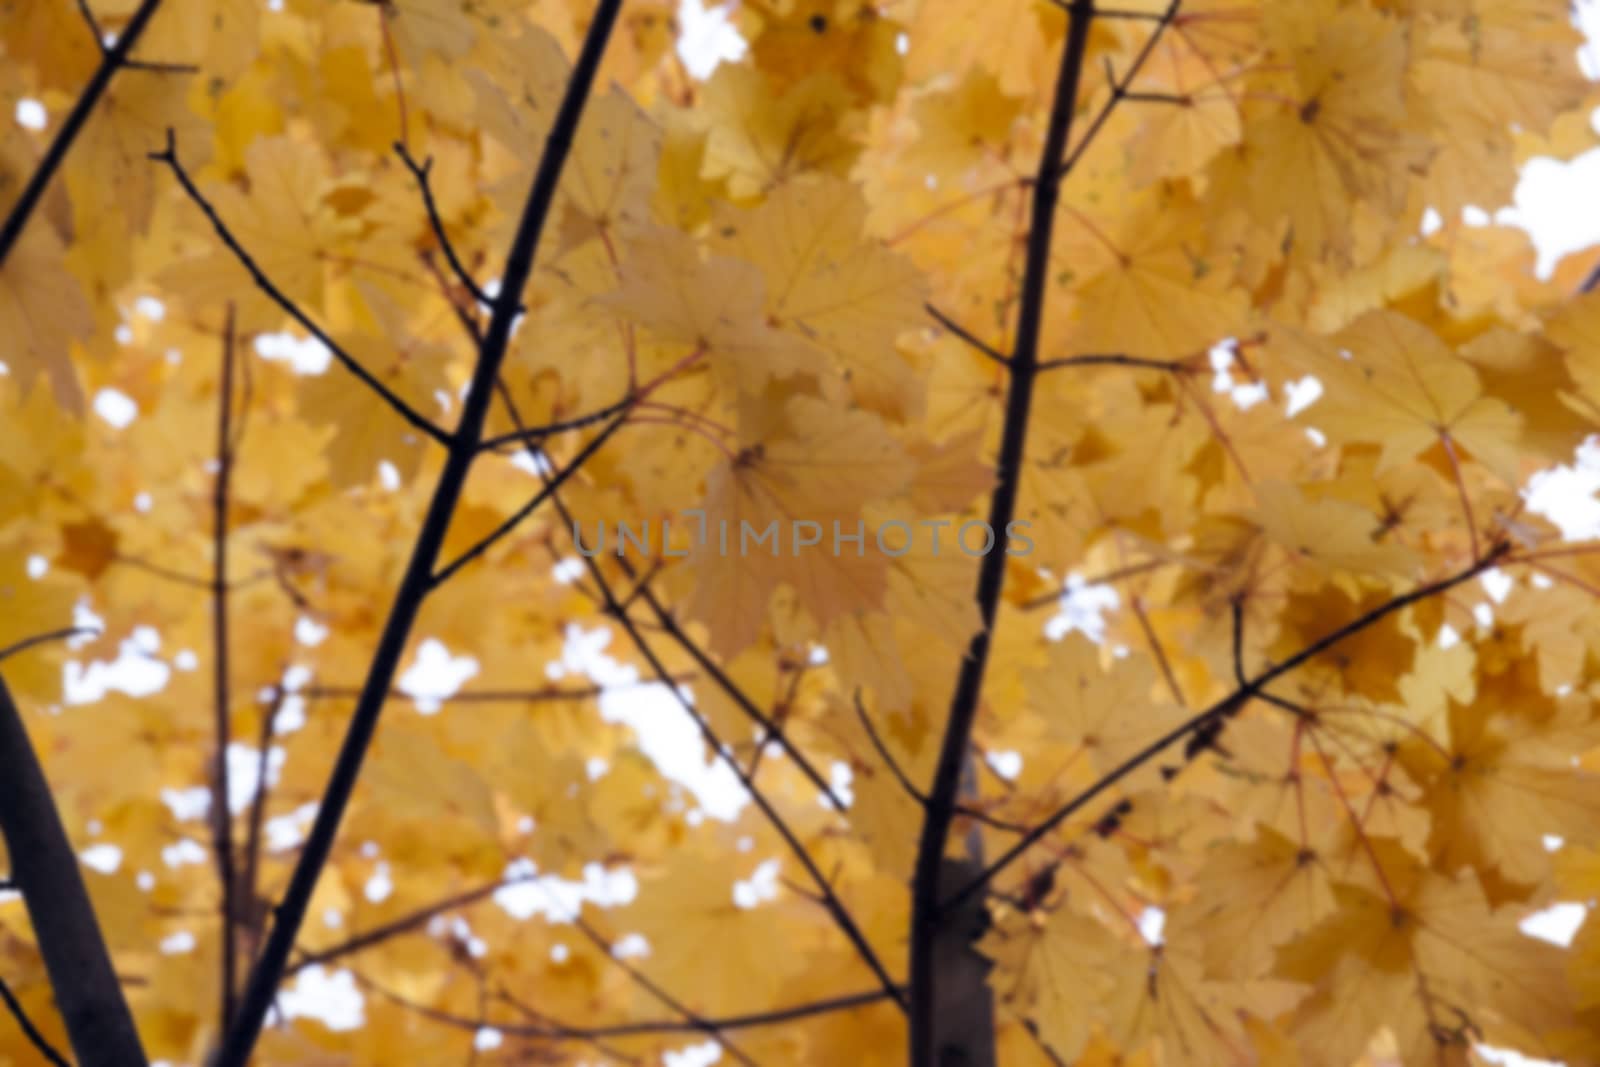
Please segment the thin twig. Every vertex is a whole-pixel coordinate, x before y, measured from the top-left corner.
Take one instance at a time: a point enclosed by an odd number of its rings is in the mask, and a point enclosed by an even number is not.
[[[432,157],[419,164],[404,143],[395,142],[394,149],[417,183],[435,236],[448,262],[458,281],[477,302],[485,307],[492,307],[494,301],[478,284],[459,257],[446,231],[431,185]]]
[[[554,480],[548,482],[521,507],[492,531],[439,570],[430,580],[430,589],[445,583],[463,568],[482,555],[511,532],[526,518],[539,508],[561,484],[581,467],[626,421],[625,413],[614,416],[611,422],[582,448],[573,459],[558,472]]]
[[[712,751],[732,772],[814,883],[819,894],[818,901],[830,915],[885,990],[901,1008],[906,1008],[903,995],[868,940],[803,844],[772,802],[746,772],[716,731],[678,686],[668,684],[668,689],[693,722]],[[639,624],[623,611],[612,587],[593,557],[583,556],[583,560],[602,595],[607,613],[616,619],[657,677],[665,683],[671,674],[641,631]],[[551,500],[570,528],[573,519],[552,485]],[[628,568],[627,560],[618,560],[624,568]]]
[[[443,913],[465,907],[491,896],[507,887],[534,881],[539,875],[518,875],[499,879],[424,906],[352,936],[344,941],[319,950],[303,953],[285,972],[285,976],[291,976],[310,966],[323,965],[364,950],[416,929]]]
[[[931,303],[924,305],[925,309],[944,329],[953,334],[986,357],[1004,366],[1010,366],[1011,358],[983,341],[970,331],[956,322]]]
[[[166,149],[150,154],[150,159],[166,164],[170,168],[188,196],[208,219],[219,238],[250,276],[258,289],[313,337],[327,348],[338,361],[407,422],[436,442],[449,446],[453,436],[415,409],[374,375],[335,341],[303,310],[274,284],[223,221],[213,205],[199,190],[176,154],[175,132],[168,128]]]
[[[270,752],[277,717],[288,695],[281,686],[274,686],[262,714],[257,744],[256,791],[251,800],[244,851],[244,867],[240,877],[242,903],[249,908],[249,921],[244,924],[250,933],[250,959],[254,960],[257,946],[259,925],[255,918],[258,911],[259,872],[269,791]]]
[[[27,1038],[47,1061],[56,1067],[70,1067],[69,1061],[51,1044],[32,1022],[4,979],[0,977],[0,997]]]
[[[978,890],[1062,822],[1100,794],[1186,736],[1220,723],[1240,711],[1248,701],[1262,696],[1264,686],[1289,673],[1348,638],[1406,607],[1440,594],[1473,579],[1502,561],[1511,549],[1507,541],[1492,547],[1485,557],[1461,572],[1394,598],[1355,619],[1238,686],[1236,690],[1154,740],[1045,819],[988,866],[978,876],[947,899],[943,907],[953,907]]]
[[[790,741],[780,724],[760,709],[755,703],[682,627],[675,617],[657,597],[647,581],[640,581],[634,591],[649,607],[664,632],[695,661],[696,665],[729,697],[745,716],[762,729],[767,737],[776,740],[795,765],[821,793],[833,810],[844,811],[846,807],[828,780],[803,751]],[[619,602],[615,614],[625,614],[625,608]]]
[[[605,407],[587,414],[515,431],[486,439],[480,447],[483,451],[493,450],[509,444],[521,444],[534,443],[554,434],[585,428],[605,420],[629,408],[637,401],[631,394]]]
[[[48,642],[73,638],[79,636],[98,636],[102,631],[95,627],[79,626],[49,631],[24,638],[4,647],[0,647],[0,662],[29,649]]]
[[[906,794],[922,806],[926,806],[928,799],[925,793],[917,788],[884,743],[872,722],[864,706],[859,687],[854,694],[854,707],[861,723],[871,743],[879,757],[888,768]]]

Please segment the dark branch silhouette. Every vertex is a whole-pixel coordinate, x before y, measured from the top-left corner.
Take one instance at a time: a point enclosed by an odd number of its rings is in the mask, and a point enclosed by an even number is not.
[[[166,149],[150,156],[152,160],[166,164],[172,171],[187,195],[205,215],[220,239],[250,276],[258,289],[313,337],[327,348],[338,361],[407,422],[433,440],[448,446],[452,445],[452,435],[415,409],[374,375],[335,341],[302,309],[275,285],[227,226],[210,202],[199,190],[177,156],[175,133],[168,129]]]

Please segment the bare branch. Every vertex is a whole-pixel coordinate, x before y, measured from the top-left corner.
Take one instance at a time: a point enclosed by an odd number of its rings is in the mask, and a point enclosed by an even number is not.
[[[924,305],[925,309],[944,329],[955,335],[984,356],[1004,366],[1010,366],[1011,358],[985,342],[930,303]]]
[[[14,655],[48,642],[73,638],[79,636],[98,635],[102,632],[94,627],[69,627],[37,634],[27,637],[0,648],[0,663]]]
[[[224,1030],[232,1020],[237,981],[236,895],[238,889],[233,842],[228,755],[231,738],[228,608],[229,589],[227,579],[230,491],[237,446],[233,427],[234,357],[234,309],[230,303],[226,313],[219,390],[215,477],[213,487],[213,539],[212,612],[214,736],[211,773],[212,799],[210,818],[218,877],[221,931],[220,976],[220,1025]]]
[[[510,444],[525,444],[534,443],[554,434],[585,428],[605,420],[627,409],[636,401],[631,394],[603,408],[584,415],[518,430],[486,439],[480,446],[482,450],[492,450]]]
[[[275,285],[226,225],[211,203],[199,190],[177,157],[174,131],[168,128],[166,149],[150,155],[152,160],[166,164],[170,168],[188,196],[206,216],[219,238],[249,274],[258,289],[313,337],[327,348],[338,361],[407,422],[433,440],[447,446],[452,443],[452,436],[401,398],[337,343],[304,311]]]
[[[1402,609],[1450,590],[1493,568],[1509,554],[1511,544],[1502,541],[1466,570],[1394,598],[1364,614],[1240,685],[1236,690],[1148,744],[1036,826],[946,902],[945,907],[953,906],[977,891],[1063,821],[1100,794],[1186,736],[1210,729],[1218,729],[1224,720],[1236,714],[1252,699],[1265,698],[1264,686],[1289,673],[1343,641]]]
[[[581,467],[626,421],[625,415],[618,415],[597,435],[550,481],[526,503],[491,532],[436,573],[430,580],[430,589],[443,584],[464,567],[482,555],[511,532],[526,518],[539,508],[561,484]]]
[[[69,1062],[44,1036],[32,1022],[6,982],[0,978],[0,997],[27,1038],[48,1062],[56,1067],[70,1067]]]
[[[905,1003],[899,988],[851,915],[804,845],[775,806],[745,770],[712,726],[677,685],[667,687],[686,714],[690,717],[713,752],[732,772],[805,870],[820,894],[818,899],[888,994],[904,1009]],[[583,556],[583,560],[602,595],[607,613],[616,619],[658,679],[665,683],[671,674],[641,631],[639,625],[622,608],[611,585],[593,557]],[[552,484],[550,497],[566,524],[571,527],[572,519]]]
[[[860,721],[871,743],[879,757],[888,768],[906,794],[920,805],[926,806],[928,798],[909,778],[880,737],[863,704],[859,686],[853,696],[854,706]]]
[[[432,162],[431,157],[419,164],[404,144],[397,141],[393,147],[418,184],[433,231],[458,281],[479,304],[485,307],[493,307],[494,301],[477,283],[458,256],[445,228],[432,189],[430,177]]]

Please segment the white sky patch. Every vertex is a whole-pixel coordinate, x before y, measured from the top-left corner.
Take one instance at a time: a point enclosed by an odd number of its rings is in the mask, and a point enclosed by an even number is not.
[[[178,821],[183,822],[204,818],[209,811],[211,802],[211,792],[206,786],[199,785],[182,789],[166,788],[161,790],[160,797]]]
[[[721,62],[741,60],[747,49],[747,44],[729,20],[731,5],[706,8],[700,0],[682,0],[678,10],[680,34],[677,46],[679,55],[691,76],[703,80],[709,77]]]
[[[1024,763],[1022,755],[1015,751],[1001,751],[988,753],[988,762],[990,767],[995,773],[1008,780],[1015,780],[1021,773]]]
[[[107,874],[114,873],[120,866],[122,858],[122,851],[118,846],[108,843],[98,843],[84,849],[79,856],[84,865],[98,872]]]
[[[110,387],[104,387],[96,395],[93,402],[93,409],[98,416],[114,428],[123,429],[133,421],[139,414],[137,404],[130,397],[118,390]]]
[[[72,705],[93,703],[112,690],[136,697],[151,695],[164,687],[171,673],[171,667],[142,650],[132,638],[122,641],[117,659],[111,662],[95,661],[86,665],[78,661],[68,661],[65,666],[64,683],[65,704]]]
[[[235,815],[243,813],[254,799],[259,789],[260,750],[251,746],[235,742],[230,744],[227,751],[229,778],[229,809]],[[286,758],[285,749],[273,745],[267,750],[266,772],[267,784],[269,788],[277,783]]]
[[[470,656],[456,656],[439,640],[430,637],[419,645],[414,663],[397,678],[398,687],[415,698],[414,707],[421,714],[432,714],[438,711],[442,701],[455,694],[465,682],[477,674],[479,667],[477,660]]]
[[[303,1017],[315,1019],[334,1031],[348,1031],[364,1026],[364,999],[348,970],[339,970],[329,973],[320,965],[311,965],[299,972],[292,987],[281,990],[277,999],[278,1008],[289,1018]]]
[[[638,883],[630,868],[623,867],[608,869],[597,863],[586,864],[581,882],[550,875],[535,876],[538,868],[531,860],[521,859],[508,864],[505,877],[527,879],[499,889],[493,896],[494,901],[513,918],[525,920],[537,914],[554,923],[570,922],[585,902],[601,907],[617,907],[631,902],[638,893]]]
[[[638,685],[638,671],[603,654],[612,632],[601,629],[586,631],[574,625],[568,629],[561,665],[570,673],[581,673],[603,687],[627,686],[626,691],[601,692],[600,713],[607,722],[621,722],[635,729],[642,752],[652,760],[662,775],[687,787],[707,815],[728,821],[734,819],[748,799],[737,778],[722,760],[707,757],[699,729],[668,688],[658,683]]]
[[[663,1057],[664,1067],[706,1067],[721,1060],[721,1049],[714,1040],[689,1046],[681,1050],[666,1052]]]
[[[1572,464],[1554,467],[1533,475],[1523,493],[1529,510],[1545,517],[1555,524],[1567,539],[1582,540],[1600,538],[1600,502],[1595,495],[1600,488],[1600,437],[1591,437],[1578,449]]]
[[[1584,904],[1573,902],[1560,902],[1524,918],[1519,925],[1521,930],[1529,936],[1563,947],[1569,945],[1579,926],[1583,923],[1588,911]]]
[[[259,335],[255,342],[255,350],[261,357],[270,361],[287,362],[296,373],[307,375],[320,375],[328,369],[332,359],[332,351],[315,338],[302,338],[286,331]]]
[[[1045,633],[1051,640],[1059,640],[1070,632],[1081,632],[1097,643],[1104,641],[1105,627],[1104,612],[1117,610],[1121,600],[1114,586],[1107,584],[1086,584],[1080,575],[1069,575],[1059,613],[1045,623]]]
[[[186,954],[193,951],[197,943],[195,936],[190,931],[182,930],[163,938],[159,943],[159,949],[163,954],[170,955]]]
[[[17,102],[14,113],[15,122],[23,128],[34,131],[41,131],[48,125],[48,114],[46,109],[40,101],[32,98],[23,98]]]
[[[207,862],[210,854],[199,842],[189,838],[184,838],[171,845],[163,847],[161,855],[166,867],[177,868],[188,865],[199,865]]]
[[[732,898],[736,906],[745,909],[755,908],[764,902],[775,899],[778,893],[781,864],[777,859],[771,859],[759,864],[749,879],[735,882],[732,888]]]
[[[394,887],[387,862],[380,861],[364,886],[363,893],[368,901],[374,903],[380,903],[392,893]]]

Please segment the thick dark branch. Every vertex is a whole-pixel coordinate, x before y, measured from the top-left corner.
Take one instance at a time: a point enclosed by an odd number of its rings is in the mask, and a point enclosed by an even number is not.
[[[1251,678],[1232,693],[1167,732],[1140,750],[1040,823],[945,902],[943,907],[952,907],[979,890],[1048,833],[1100,794],[1188,735],[1213,728],[1242,709],[1251,699],[1266,698],[1262,688],[1381,620],[1416,603],[1448,591],[1494,568],[1509,552],[1510,544],[1503,542],[1491,549],[1484,558],[1465,570],[1392,599],[1301,649],[1289,658]]]
[[[625,414],[615,416],[607,426],[581,449],[579,453],[521,507],[487,535],[440,570],[430,581],[430,588],[444,584],[457,572],[487,551],[516,528],[520,523],[534,512],[620,428],[626,420]]]
[[[199,190],[177,157],[174,132],[169,127],[166,148],[161,152],[151,154],[150,159],[166,164],[172,171],[189,197],[206,216],[219,238],[249,274],[257,288],[315,339],[325,346],[340,363],[412,426],[437,442],[449,446],[452,440],[451,435],[406,402],[338,344],[304,311],[275,285],[226,225],[211,203]]]
[[[220,889],[221,953],[220,1026],[225,1030],[232,1020],[237,981],[236,895],[238,888],[233,841],[228,754],[231,737],[228,607],[228,532],[231,482],[237,443],[234,438],[233,401],[235,360],[234,341],[234,311],[230,304],[225,322],[219,392],[216,455],[217,468],[213,488],[213,570],[211,595],[213,658],[213,702],[214,724],[211,828]]]
[[[479,304],[485,307],[493,307],[494,300],[481,288],[460,259],[445,229],[432,189],[430,177],[432,162],[431,157],[419,164],[403,143],[396,142],[393,147],[418,184],[433,231],[458,281]]]
[[[600,0],[559,106],[501,275],[504,285],[496,299],[455,432],[444,436],[448,453],[339,752],[286,892],[214,1067],[245,1067],[287,966],[321,872],[326,865],[422,603],[434,585],[434,568],[481,441],[487,413],[533,268],[543,230],[605,47],[620,12],[621,0]]]
[[[4,221],[0,226],[0,268],[4,265],[32,213],[37,207],[47,187],[117,71],[129,64],[128,55],[147,27],[162,0],[143,0],[121,33],[113,47],[103,52],[102,61],[86,86]]]
[[[624,411],[634,403],[634,397],[629,395],[603,408],[587,414],[538,426],[521,429],[508,433],[485,439],[480,447],[487,451],[511,444],[523,445],[538,442],[547,437],[559,433],[585,428],[605,420]]]
[[[30,1019],[6,982],[0,978],[0,998],[17,1022],[23,1033],[45,1060],[56,1067],[70,1067],[69,1061],[47,1040]]]
[[[982,557],[975,596],[981,625],[971,640],[954,689],[923,821],[912,885],[910,1037],[912,1067],[934,1067],[947,1059],[940,1045],[936,987],[941,921],[940,883],[949,832],[956,813],[964,763],[978,711],[996,614],[1004,582],[1007,554],[997,550]],[[1094,12],[1094,0],[1074,0],[1037,176],[1033,184],[1030,225],[1015,343],[1012,351],[995,491],[991,497],[988,518],[990,529],[1005,530],[1013,519],[1020,485],[1050,270],[1050,253],[1062,170],[1057,168],[1069,139]],[[972,1055],[971,1050],[953,1049],[951,1055]]]
[[[14,868],[12,877],[23,895],[62,1017],[79,1062],[85,1067],[143,1067],[147,1062],[91,904],[78,863],[19,712],[5,684],[0,682],[0,824]]]

